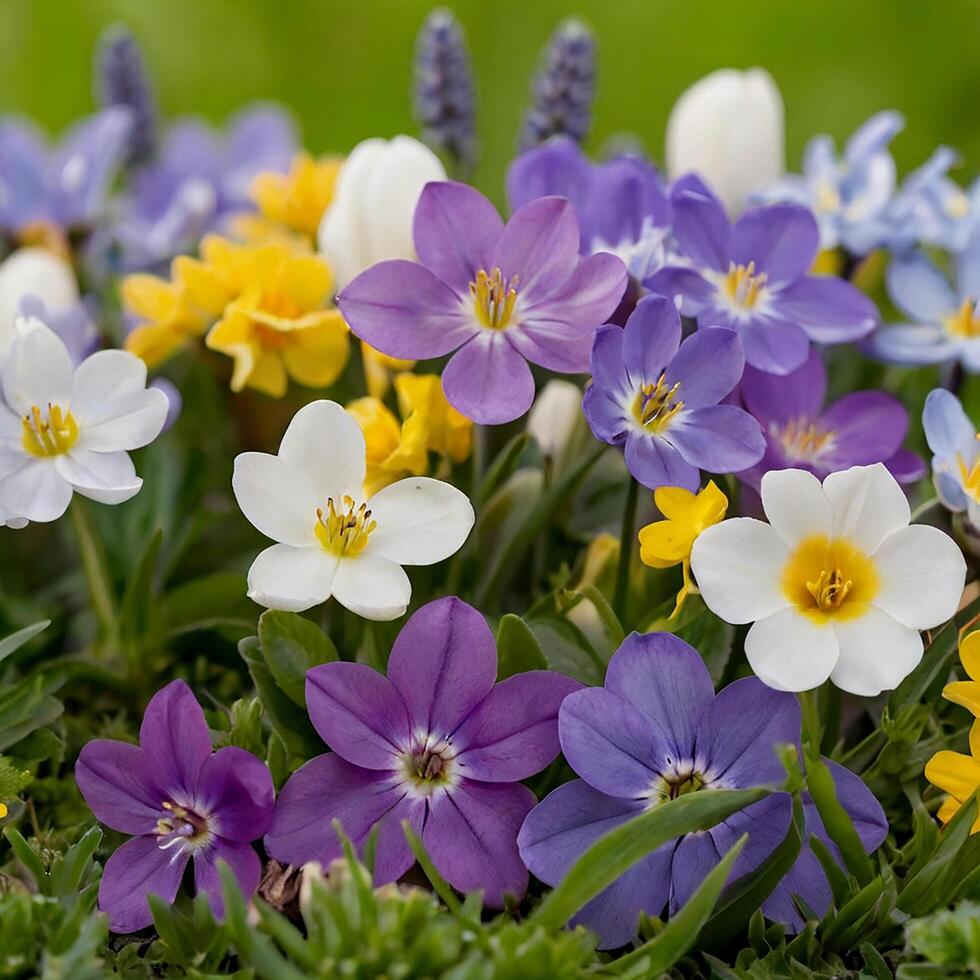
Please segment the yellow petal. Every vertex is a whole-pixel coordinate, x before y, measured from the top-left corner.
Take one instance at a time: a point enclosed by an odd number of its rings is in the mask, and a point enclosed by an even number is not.
[[[942,693],[944,698],[967,709],[976,717],[980,717],[980,683],[973,681],[961,681],[947,684]]]
[[[960,753],[944,750],[935,754],[926,764],[925,775],[929,782],[962,801],[967,800],[980,783],[980,760]]]
[[[975,681],[980,681],[980,630],[974,630],[963,637],[959,644],[960,659],[968,675]]]
[[[697,496],[693,512],[694,522],[700,532],[724,519],[728,506],[728,500],[724,493],[717,487],[713,481],[709,481],[705,487]]]
[[[654,499],[657,507],[666,518],[672,520],[690,524],[693,523],[693,514],[696,503],[696,496],[688,490],[678,487],[660,487],[654,493]]]
[[[397,419],[390,409],[377,398],[366,396],[350,402],[346,407],[347,412],[352,415],[364,434],[366,446],[366,458],[369,466],[381,467],[384,462],[397,448],[402,433]]]
[[[187,303],[192,304],[213,320],[220,316],[233,295],[228,286],[215,272],[212,268],[198,260],[182,255],[173,261],[173,272],[175,281],[184,289]]]
[[[120,288],[123,305],[130,311],[147,320],[157,322],[169,320],[174,314],[179,302],[178,290],[168,281],[157,276],[146,274],[134,274],[123,278]]]
[[[405,422],[401,429],[399,444],[386,461],[385,467],[391,470],[414,475],[424,474],[428,468],[425,422],[419,413],[413,413]]]
[[[937,818],[944,824],[948,823],[963,804],[951,796],[947,796],[944,800],[937,813]]]
[[[666,520],[652,523],[639,530],[639,539],[641,547],[641,560],[652,567],[668,567],[689,557],[695,537],[693,529],[686,525],[674,520]]]
[[[0,802],[0,819],[7,817],[8,809],[6,805]]]
[[[976,720],[971,727],[969,735],[969,743],[971,754],[975,759],[980,759],[980,720]]]
[[[324,311],[323,322],[314,327],[298,330],[293,336],[293,342],[284,351],[286,367],[291,377],[301,384],[315,388],[327,387],[335,382],[346,366],[349,355],[349,334],[345,323],[336,311]]]
[[[282,356],[271,352],[262,352],[255,359],[245,381],[246,385],[274,397],[282,397],[286,393],[288,386],[288,378]],[[238,374],[239,369],[237,361],[235,373]],[[243,365],[242,372],[246,371]]]
[[[128,334],[124,342],[124,348],[143,360],[149,368],[156,367],[184,346],[188,338],[164,324],[146,323],[139,325]]]

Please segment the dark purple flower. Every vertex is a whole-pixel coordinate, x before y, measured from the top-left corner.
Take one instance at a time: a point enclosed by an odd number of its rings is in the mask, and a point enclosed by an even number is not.
[[[727,328],[703,328],[681,342],[680,317],[671,299],[653,294],[641,300],[623,328],[607,324],[597,332],[591,360],[592,382],[583,399],[583,411],[595,436],[608,444],[624,446],[627,466],[635,479],[649,488],[676,486],[696,492],[700,485],[700,468],[718,474],[746,469],[761,458],[766,445],[758,423],[740,407],[719,403],[737,385],[745,364],[738,334]]]
[[[616,309],[628,279],[622,261],[609,254],[579,257],[580,233],[573,207],[565,198],[539,198],[520,208],[505,225],[491,203],[476,190],[460,183],[440,182],[426,184],[415,212],[413,233],[420,264],[402,260],[382,261],[363,272],[341,291],[337,302],[354,334],[388,356],[418,360],[455,352],[441,376],[448,401],[469,419],[485,425],[509,422],[526,412],[534,399],[534,381],[527,361],[564,373],[587,372],[595,329]]]
[[[882,391],[859,391],[846,395],[824,408],[828,375],[820,353],[813,349],[804,365],[787,375],[772,375],[747,366],[742,378],[741,395],[748,410],[760,422],[766,441],[766,453],[757,465],[737,475],[757,491],[762,477],[768,471],[792,468],[809,470],[822,480],[828,473],[882,461],[900,483],[914,482],[925,475],[926,467],[920,456],[900,448],[908,430],[908,413],[900,401]]]
[[[260,881],[261,863],[250,842],[262,836],[271,823],[274,807],[274,788],[268,768],[256,757],[241,748],[229,746],[214,752],[203,712],[184,681],[173,681],[150,699],[140,728],[140,745],[110,740],[93,740],[83,748],[75,767],[76,782],[85,800],[102,823],[133,838],[118,849],[106,863],[99,889],[99,908],[108,915],[111,930],[122,933],[136,931],[153,922],[147,899],[153,893],[172,903],[189,860],[193,857],[196,888],[207,895],[216,916],[224,913],[216,862],[227,861],[245,895],[252,895]]]
[[[131,32],[123,26],[115,25],[104,31],[100,40],[96,66],[95,88],[97,99],[103,107],[120,105],[130,108],[133,120],[127,151],[127,163],[142,164],[150,160],[155,153],[157,140],[157,108],[140,48]]]
[[[811,341],[824,344],[852,341],[868,335],[879,322],[875,304],[855,287],[836,277],[807,275],[819,248],[818,226],[810,210],[794,203],[751,208],[732,225],[719,201],[698,178],[691,176],[679,180],[672,189],[673,231],[677,244],[693,265],[666,267],[645,282],[650,289],[679,299],[683,314],[697,317],[699,325],[727,325],[739,331],[747,363],[763,371],[785,375],[805,362]]]
[[[307,673],[306,698],[311,721],[334,752],[316,757],[296,772],[283,787],[265,844],[271,856],[293,865],[315,860],[325,864],[341,855],[341,845],[330,823],[336,818],[357,848],[362,848],[374,824],[379,825],[374,872],[375,884],[394,881],[415,863],[399,824],[406,819],[421,838],[438,871],[460,891],[484,890],[488,905],[501,907],[505,893],[523,896],[529,876],[517,852],[516,834],[536,798],[520,781],[546,767],[558,753],[557,713],[562,698],[582,685],[559,673],[536,671],[515,675],[496,685],[497,660],[493,636],[480,613],[454,596],[425,605],[408,620],[391,649],[387,678],[362,663],[336,662],[313,668]]]
[[[708,671],[697,651],[672,634],[629,635],[610,661],[604,687],[585,689],[567,696],[559,712],[560,742],[567,761],[582,778],[565,784],[548,795],[527,817],[518,837],[520,854],[534,874],[547,884],[557,885],[581,854],[602,835],[633,817],[668,800],[705,788],[737,789],[779,785],[786,775],[776,752],[778,745],[799,743],[801,721],[798,701],[790,694],[773,690],[754,677],[737,680],[715,696]],[[573,920],[597,931],[603,948],[615,948],[635,939],[640,912],[656,917],[668,906],[671,915],[684,904],[723,855],[745,831],[750,836],[732,871],[733,881],[757,868],[785,838],[792,816],[791,798],[786,792],[776,792],[704,832],[686,835],[655,850],[584,907]],[[829,906],[829,886],[807,845],[796,865],[766,905],[770,914],[792,921],[786,906],[791,894],[798,894],[819,913]],[[870,851],[882,841],[886,826],[883,812],[863,783],[844,769],[832,766],[841,803],[855,818],[865,846]],[[811,805],[807,808],[808,832],[826,837]]]

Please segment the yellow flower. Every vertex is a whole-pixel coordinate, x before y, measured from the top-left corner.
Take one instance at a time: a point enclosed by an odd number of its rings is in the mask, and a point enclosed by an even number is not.
[[[327,306],[332,294],[332,282],[329,269],[322,259],[309,255],[297,255],[284,246],[271,244],[255,250],[254,278],[239,296],[228,305],[221,320],[212,327],[206,338],[207,347],[231,356],[235,361],[231,384],[232,390],[237,392],[248,386],[278,398],[286,392],[289,378],[309,387],[326,387],[336,380],[346,364],[349,349],[348,330],[339,311]]]
[[[416,361],[394,358],[384,354],[362,341],[361,346],[363,366],[368,393],[375,398],[383,398],[387,393],[391,385],[392,373],[402,371],[410,371],[415,365]]]
[[[980,735],[975,725],[970,734],[970,755],[944,750],[937,752],[925,766],[925,775],[928,781],[948,794],[938,812],[938,818],[946,824],[980,785]],[[973,824],[971,833],[980,832],[980,815]]]
[[[980,629],[975,629],[961,636],[959,644],[960,659],[970,680],[950,683],[943,690],[943,697],[969,710],[976,720],[972,731],[980,738]]]
[[[408,475],[423,475],[428,468],[425,425],[421,414],[415,411],[400,425],[393,412],[378,399],[368,396],[351,401],[345,408],[356,420],[365,436],[367,469],[365,480],[365,493],[370,496],[386,486]]]
[[[685,489],[676,487],[661,487],[654,492],[654,501],[666,519],[649,524],[639,531],[640,556],[643,563],[652,568],[668,568],[682,564],[683,584],[677,596],[673,617],[679,613],[688,596],[697,591],[690,578],[690,556],[695,540],[707,528],[722,521],[727,511],[728,501],[712,480],[696,495]]]
[[[322,215],[333,198],[336,180],[343,159],[336,157],[316,160],[307,152],[299,152],[293,159],[288,174],[273,172],[262,173],[254,178],[250,191],[262,218],[266,220],[269,232],[274,234],[277,225],[304,236],[308,241],[315,238]]]
[[[473,423],[450,405],[444,393],[440,378],[436,375],[418,375],[403,372],[395,378],[395,388],[402,417],[408,419],[413,414],[418,413],[424,422],[427,449],[456,463],[461,463],[469,457],[471,449]]]
[[[7,817],[8,809],[6,805],[0,802],[0,819]]]

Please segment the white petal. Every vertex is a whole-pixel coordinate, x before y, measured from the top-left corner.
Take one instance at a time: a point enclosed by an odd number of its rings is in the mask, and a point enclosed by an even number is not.
[[[824,480],[824,490],[832,504],[834,513],[834,537],[845,536],[868,554],[873,554],[888,536],[909,524],[911,514],[907,498],[899,485],[881,462],[868,466],[856,466],[844,471],[832,473]]]
[[[317,544],[315,535],[316,511],[325,501],[320,500],[314,491],[306,472],[277,456],[254,451],[236,456],[232,480],[233,491],[239,506],[246,518],[262,533],[273,540],[286,544],[298,546]]]
[[[933,628],[951,618],[958,608],[966,577],[966,563],[958,545],[941,530],[927,525],[914,525],[901,529],[887,538],[875,553],[873,560],[881,581],[879,590],[872,603],[903,625],[920,630]]]
[[[411,583],[401,566],[373,552],[369,544],[368,548],[354,559],[346,557],[341,560],[332,587],[334,598],[352,612],[364,618],[376,621],[389,621],[404,615],[411,597]]]
[[[838,639],[829,623],[818,624],[794,608],[788,608],[755,623],[748,632],[745,642],[745,653],[752,670],[767,685],[777,690],[788,691],[804,691],[819,686],[830,676],[838,657]]]
[[[12,409],[22,415],[28,414],[34,406],[45,410],[49,403],[67,406],[70,400],[72,377],[72,363],[66,346],[53,332],[39,321],[33,318],[25,323],[24,332],[15,337],[0,369],[4,398]]]
[[[353,417],[334,401],[318,400],[305,405],[292,419],[280,443],[279,457],[292,465],[295,469],[304,471],[319,499],[319,506],[323,506],[329,497],[337,501],[348,495],[356,501],[363,501],[366,466],[366,448],[362,430]]]
[[[126,452],[93,452],[75,447],[70,453],[55,458],[55,466],[62,477],[71,483],[76,491],[89,498],[105,504],[119,504],[132,497],[141,489],[142,481],[137,475],[132,461]]]
[[[839,643],[840,655],[831,677],[832,682],[844,691],[861,696],[876,696],[884,690],[893,690],[919,664],[923,653],[922,638],[918,631],[901,624],[875,606],[870,606],[867,613],[856,619],[843,621],[834,621],[833,627]]]
[[[833,512],[831,504],[818,478],[808,471],[792,469],[770,471],[763,476],[761,483],[761,496],[764,510],[770,523],[790,549],[794,548],[804,539],[812,535],[831,536],[833,526]]]
[[[788,548],[771,526],[751,518],[732,518],[707,529],[696,539],[692,553],[692,567],[704,600],[710,609],[729,623],[744,623],[764,618],[786,607],[790,601],[781,589],[780,576],[789,556]]]
[[[254,602],[267,608],[296,612],[300,612],[326,601],[330,597],[332,585],[338,565],[338,558],[319,546],[295,547],[283,544],[277,544],[260,552],[248,572],[248,595]]]
[[[568,444],[582,413],[582,390],[572,382],[553,378],[547,382],[536,398],[528,416],[527,431],[537,442],[544,455],[555,456]]]
[[[39,296],[48,311],[59,312],[66,311],[79,301],[78,285],[70,263],[50,250],[38,247],[24,247],[14,252],[0,264],[0,356],[4,353],[15,334],[15,322],[19,314],[20,300],[28,294]]]
[[[476,517],[468,497],[451,484],[425,477],[403,479],[384,488],[369,500],[368,506],[377,525],[370,538],[371,551],[401,565],[428,565],[443,560],[458,551],[469,534]]]
[[[14,469],[6,469],[0,481],[0,510],[31,521],[44,522],[56,520],[64,514],[72,497],[72,485],[58,473],[53,460],[28,457],[26,452],[20,465]]]

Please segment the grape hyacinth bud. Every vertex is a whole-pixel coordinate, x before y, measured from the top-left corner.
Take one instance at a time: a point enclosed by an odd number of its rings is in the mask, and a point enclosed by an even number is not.
[[[535,147],[554,135],[565,134],[581,143],[588,131],[591,120],[591,108],[594,100],[597,54],[595,39],[590,29],[579,20],[572,18],[559,25],[543,52],[541,65],[534,79],[532,104],[526,113],[520,138],[520,151]]]
[[[95,78],[96,98],[103,108],[119,105],[129,107],[133,116],[133,123],[126,163],[131,165],[145,163],[154,156],[157,139],[157,111],[143,57],[137,42],[126,27],[114,26],[107,29],[100,39]]]
[[[453,167],[462,175],[470,172],[475,162],[476,148],[474,117],[474,87],[471,62],[463,30],[453,13],[444,8],[437,8],[428,15],[417,37],[414,72],[415,76],[415,114],[421,126],[423,141],[435,150],[446,155]]]

